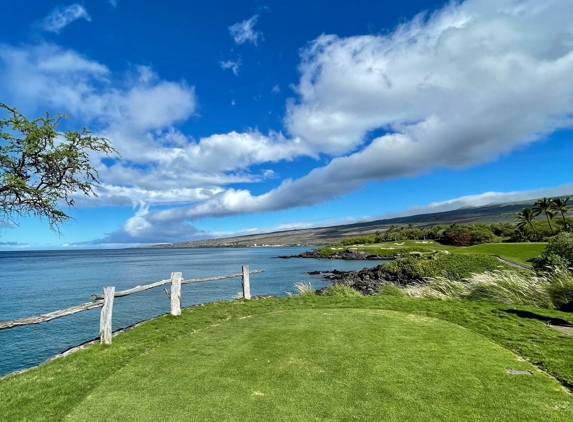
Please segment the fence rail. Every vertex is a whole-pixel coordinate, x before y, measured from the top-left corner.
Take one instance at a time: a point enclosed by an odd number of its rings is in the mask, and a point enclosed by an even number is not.
[[[167,284],[171,283],[171,292],[164,290],[167,294],[170,300],[171,314],[177,316],[181,314],[181,285],[185,284],[220,280],[241,277],[243,294],[244,299],[251,299],[250,288],[250,275],[264,272],[266,270],[259,270],[249,271],[249,266],[243,265],[241,273],[222,276],[184,280],[181,272],[172,272],[171,278],[121,291],[116,292],[113,286],[108,286],[104,287],[103,294],[95,294],[90,296],[91,302],[78,305],[44,314],[5,321],[0,321],[0,330],[8,329],[20,326],[33,325],[50,321],[57,318],[96,308],[101,307],[100,320],[100,342],[104,344],[111,344],[112,340],[112,318],[114,298],[122,297],[147,290]]]
[[[164,285],[172,282],[172,280],[170,279],[163,280],[142,286],[137,286],[133,288],[127,290],[115,292],[114,297],[122,297]],[[195,283],[200,282],[214,281],[219,280],[233,278],[237,278],[243,276],[242,272],[235,274],[223,276],[194,279],[181,280],[181,284]],[[94,300],[103,299],[103,294],[94,294],[90,296],[90,300]],[[255,274],[264,272],[266,270],[255,270],[248,273],[251,274]]]
[[[35,316],[27,317],[6,321],[0,321],[0,330],[12,328],[19,326],[29,325],[33,325],[45,322],[65,316],[74,314],[79,312],[103,306],[103,299],[95,302],[90,302],[60,310],[55,311],[48,313]]]

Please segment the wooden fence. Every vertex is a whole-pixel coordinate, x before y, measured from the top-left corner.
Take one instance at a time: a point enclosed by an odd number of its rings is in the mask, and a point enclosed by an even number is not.
[[[100,323],[100,342],[104,344],[111,344],[112,340],[112,315],[114,299],[147,290],[167,284],[171,283],[171,289],[169,293],[165,288],[164,291],[170,299],[171,315],[177,316],[181,315],[181,285],[184,284],[220,280],[232,278],[242,277],[242,283],[243,297],[246,299],[251,299],[250,288],[250,274],[262,273],[266,270],[259,270],[249,271],[249,266],[243,265],[241,273],[214,277],[184,280],[181,272],[173,272],[170,279],[163,280],[153,283],[141,286],[137,286],[127,290],[115,292],[115,287],[104,287],[103,294],[95,294],[90,296],[91,302],[85,303],[64,309],[36,316],[22,318],[6,321],[0,321],[0,330],[8,329],[20,326],[39,324],[45,322],[61,317],[96,308],[101,306]]]

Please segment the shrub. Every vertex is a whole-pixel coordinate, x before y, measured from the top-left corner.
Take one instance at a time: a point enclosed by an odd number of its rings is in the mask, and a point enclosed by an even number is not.
[[[391,274],[393,278],[401,284],[407,283],[412,280],[423,280],[424,277],[430,277],[434,274],[429,274],[427,266],[425,260],[416,258],[412,256],[405,256],[407,257],[399,258],[381,267],[381,271]]]
[[[343,239],[335,245],[340,246],[356,245],[361,244],[371,244],[376,242],[377,235],[373,234],[374,235],[368,235],[352,237],[347,238]]]
[[[323,296],[331,296],[350,297],[354,297],[363,296],[360,292],[346,285],[342,284],[336,284],[327,288],[323,290],[319,293]]]
[[[491,243],[496,240],[493,232],[492,228],[479,224],[470,226],[470,233],[472,245],[487,243]]]
[[[539,273],[548,272],[552,268],[557,268],[564,271],[569,270],[573,267],[573,233],[562,232],[550,239],[546,248],[542,254],[537,258],[533,260],[533,268]]]
[[[485,254],[461,254],[457,255],[445,254],[436,254],[433,259],[425,258],[415,258],[411,256],[397,259],[383,266],[380,270],[388,273],[401,284],[414,280],[421,281],[427,278],[432,278],[443,277],[455,281],[460,281],[475,274],[502,269],[510,269],[512,268],[500,262],[498,259]]]
[[[446,230],[443,236],[443,243],[455,246],[470,246],[472,243],[472,237],[468,229],[457,227]]]

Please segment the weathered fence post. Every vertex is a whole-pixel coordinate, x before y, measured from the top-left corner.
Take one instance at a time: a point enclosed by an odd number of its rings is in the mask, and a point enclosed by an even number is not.
[[[249,266],[247,265],[243,265],[242,268],[242,276],[243,298],[246,299],[251,299],[250,287],[249,270]]]
[[[113,304],[115,292],[115,287],[104,287],[104,302],[101,310],[100,319],[100,342],[103,344],[108,344],[108,345],[112,343],[112,318]]]
[[[171,291],[170,295],[171,307],[171,314],[175,316],[181,315],[181,290],[182,272],[172,272],[171,277]]]

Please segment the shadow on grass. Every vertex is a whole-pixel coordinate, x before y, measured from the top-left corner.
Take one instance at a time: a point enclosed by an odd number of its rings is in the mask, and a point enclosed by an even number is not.
[[[536,319],[540,321],[547,322],[548,324],[560,326],[571,326],[572,324],[565,320],[560,318],[550,317],[545,316],[541,315],[528,311],[519,310],[515,310],[511,309],[512,310],[504,310],[508,313],[514,314],[521,318]]]

